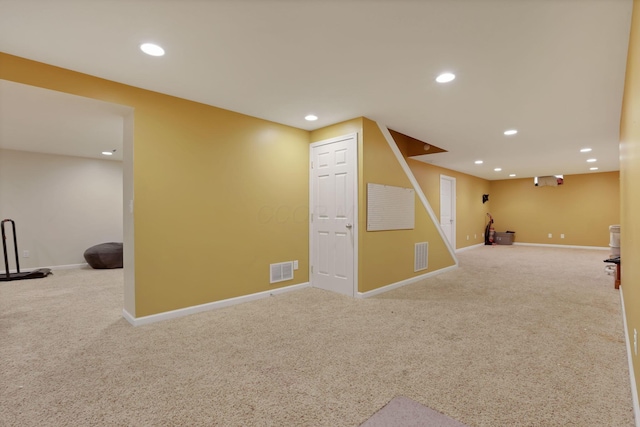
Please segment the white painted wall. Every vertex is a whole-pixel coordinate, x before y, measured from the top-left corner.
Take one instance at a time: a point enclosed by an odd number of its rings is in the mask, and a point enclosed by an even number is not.
[[[35,153],[0,149],[0,219],[13,219],[16,223],[21,270],[39,267],[60,266],[85,263],[83,256],[84,251],[95,244],[112,241],[123,242],[123,177],[122,162],[115,161]],[[13,240],[8,236],[7,243],[10,248],[10,268],[14,269]],[[29,250],[30,258],[21,257],[23,250]],[[4,270],[4,261],[0,258],[0,270]],[[11,227],[5,227],[9,234]]]

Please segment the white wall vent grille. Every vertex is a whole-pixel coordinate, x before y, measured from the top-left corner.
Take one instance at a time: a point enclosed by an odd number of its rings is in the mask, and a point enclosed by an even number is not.
[[[274,264],[270,264],[270,283],[275,283],[293,279],[293,261],[280,263]]]
[[[428,269],[428,242],[423,242],[415,244],[414,265],[414,271],[419,271]]]

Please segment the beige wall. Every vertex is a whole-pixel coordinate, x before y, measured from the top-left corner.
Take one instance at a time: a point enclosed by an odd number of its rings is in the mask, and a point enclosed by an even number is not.
[[[622,290],[624,298],[629,340],[633,344],[633,330],[640,330],[640,264],[636,261],[640,259],[640,192],[637,188],[640,184],[640,24],[640,0],[634,0],[633,14],[627,66],[621,125],[620,161],[621,193],[621,258],[624,262],[622,270]],[[634,353],[632,359],[635,375],[636,386],[640,384],[640,358]]]
[[[491,201],[482,204],[482,195],[490,193],[490,181],[475,177],[462,173],[446,169],[408,158],[407,162],[426,196],[436,216],[440,218],[440,176],[445,175],[456,179],[456,249],[484,243],[483,235],[488,218],[485,213],[491,212]]]
[[[135,316],[139,317],[239,296],[308,281],[308,132],[193,102],[113,82],[0,53],[0,78],[134,107],[134,133],[133,174],[135,201]],[[269,263],[299,260],[294,280],[273,285],[269,285]]]
[[[123,219],[122,162],[26,152],[0,149],[0,218],[9,218],[15,220],[21,268],[70,265],[86,263],[82,255],[86,249],[99,243],[123,241]],[[11,268],[15,268],[12,237],[8,239]],[[23,250],[29,250],[30,258],[22,257]],[[4,262],[0,268],[4,271]]]
[[[528,243],[607,247],[609,243],[609,225],[620,224],[619,193],[619,172],[608,172],[564,176],[564,184],[556,187],[535,187],[533,178],[491,181],[490,190],[491,207],[496,231],[516,231],[516,242]],[[552,233],[552,238],[548,238],[548,233]],[[566,235],[563,240],[561,234]]]

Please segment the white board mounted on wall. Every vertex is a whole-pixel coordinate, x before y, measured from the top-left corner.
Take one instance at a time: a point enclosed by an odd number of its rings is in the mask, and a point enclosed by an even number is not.
[[[415,226],[415,192],[413,189],[377,184],[367,183],[367,231],[401,230],[406,229],[413,229]]]

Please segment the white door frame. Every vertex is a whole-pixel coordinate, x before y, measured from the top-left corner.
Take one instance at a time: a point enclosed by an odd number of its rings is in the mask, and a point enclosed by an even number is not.
[[[353,251],[353,281],[352,298],[358,294],[358,252],[359,230],[359,223],[358,206],[359,202],[358,193],[358,185],[359,181],[358,168],[359,157],[358,154],[358,133],[353,133],[338,137],[316,142],[310,144],[309,155],[309,283],[313,288],[313,275],[312,271],[314,258],[314,237],[312,220],[314,212],[313,187],[314,183],[313,178],[313,170],[312,166],[313,158],[313,149],[316,147],[350,139],[353,141],[353,148],[355,151],[355,161],[353,165],[353,172],[354,176],[353,183],[354,200],[353,207],[353,225],[352,230],[354,242]]]
[[[451,182],[451,216],[452,220],[451,225],[451,239],[450,244],[454,251],[457,247],[456,240],[457,217],[456,206],[456,178],[441,174],[440,177],[440,195],[442,190],[442,181],[446,180]],[[440,224],[442,227],[442,198],[440,198]]]

